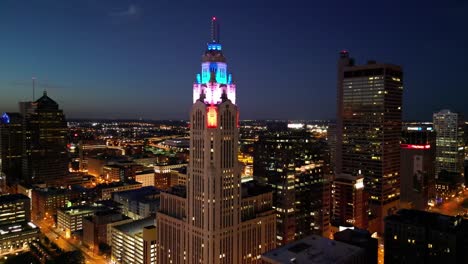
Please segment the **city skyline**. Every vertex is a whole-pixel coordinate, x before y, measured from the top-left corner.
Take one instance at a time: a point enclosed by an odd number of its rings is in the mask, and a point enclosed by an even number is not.
[[[402,65],[405,72],[403,119],[430,120],[433,112],[446,108],[464,113],[468,112],[464,103],[465,93],[458,82],[458,76],[463,76],[463,50],[468,38],[463,32],[464,14],[468,5],[461,1],[450,1],[443,7],[404,3],[355,9],[352,3],[345,3],[336,8],[336,3],[313,5],[300,1],[295,6],[269,2],[270,8],[263,8],[262,3],[218,3],[188,4],[190,8],[180,10],[173,4],[160,3],[154,4],[137,1],[83,1],[70,8],[69,4],[51,0],[46,3],[25,3],[21,1],[7,1],[0,11],[0,30],[4,36],[0,46],[0,55],[6,63],[0,66],[1,111],[9,112],[16,111],[18,102],[32,99],[32,76],[36,77],[36,100],[45,88],[52,98],[61,104],[68,118],[188,119],[187,112],[190,106],[190,96],[184,96],[195,79],[192,74],[196,68],[202,46],[207,38],[206,21],[216,15],[229,35],[221,33],[221,41],[228,44],[227,51],[234,59],[230,61],[238,84],[246,88],[238,94],[242,119],[332,119],[335,115],[336,80],[335,63],[340,50],[347,49],[360,65],[375,58],[380,62]],[[282,103],[288,110],[270,107]],[[25,19],[17,19],[20,13]]]

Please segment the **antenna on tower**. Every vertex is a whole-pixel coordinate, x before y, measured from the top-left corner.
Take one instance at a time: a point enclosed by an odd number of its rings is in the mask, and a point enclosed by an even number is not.
[[[217,19],[216,17],[212,17],[211,30],[211,39],[213,43],[219,43],[219,24],[217,23]]]
[[[33,94],[32,99],[34,100],[32,100],[34,103],[35,99],[35,85],[36,77],[32,77],[32,90]]]

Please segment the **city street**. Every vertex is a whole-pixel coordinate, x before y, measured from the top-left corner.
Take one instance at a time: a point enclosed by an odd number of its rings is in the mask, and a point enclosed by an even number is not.
[[[429,209],[429,211],[453,216],[461,214],[463,214],[467,211],[461,206],[462,202],[466,199],[468,199],[468,190],[464,190],[464,192],[459,197],[455,197],[449,200],[444,201],[441,205],[436,206]]]
[[[47,236],[51,242],[54,242],[59,247],[65,251],[79,250],[85,255],[86,263],[90,263],[105,264],[109,262],[101,256],[94,254],[89,250],[80,244],[80,240],[71,238],[67,239],[61,233],[54,230],[53,225],[53,221],[50,219],[41,221],[41,222],[37,224],[40,228],[43,234]]]

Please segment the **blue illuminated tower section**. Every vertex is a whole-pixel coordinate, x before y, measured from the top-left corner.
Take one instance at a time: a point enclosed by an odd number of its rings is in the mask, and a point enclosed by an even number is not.
[[[201,73],[197,75],[196,81],[193,87],[193,103],[200,99],[207,104],[217,104],[221,103],[223,99],[229,99],[234,105],[236,102],[236,89],[235,84],[232,83],[232,75],[227,70],[226,58],[223,55],[222,50],[222,46],[219,42],[219,27],[215,17],[212,18],[212,39],[207,45],[207,49],[202,58]]]

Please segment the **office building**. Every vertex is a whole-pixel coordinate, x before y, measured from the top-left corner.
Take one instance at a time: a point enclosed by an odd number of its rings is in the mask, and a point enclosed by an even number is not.
[[[154,169],[150,169],[148,170],[144,170],[140,172],[137,172],[135,176],[135,181],[138,182],[142,183],[142,187],[151,186],[155,186],[155,174]]]
[[[155,217],[157,209],[159,208],[160,196],[160,191],[153,186],[148,186],[137,189],[119,192],[113,193],[113,200],[118,203],[122,204],[122,213],[127,216],[135,220],[143,219],[151,216]]]
[[[175,185],[179,184],[178,178],[178,174],[173,172],[172,171],[172,170],[181,168],[187,166],[187,164],[159,164],[155,166],[154,165],[155,179],[155,187],[162,190],[166,190]]]
[[[322,150],[323,144],[311,138],[308,132],[277,128],[276,130],[260,135],[254,146],[254,161],[253,165],[254,179],[261,183],[269,185],[273,191],[273,204],[277,217],[276,236],[278,245],[282,245],[311,234],[327,236],[329,231],[330,217],[330,192],[331,182],[324,163]]]
[[[26,221],[27,222],[31,221],[30,200],[28,197],[22,194],[12,194],[8,195],[0,195],[0,226],[22,222]]]
[[[124,264],[128,263],[141,264],[153,264],[157,263],[157,251],[156,236],[157,238],[154,216],[120,225],[112,226],[112,251],[111,258],[114,263]]]
[[[442,110],[433,114],[433,124],[436,135],[436,179],[438,179],[441,172],[445,171],[451,174],[457,184],[460,185],[464,182],[464,157],[465,153],[464,130],[464,125],[462,117],[459,113],[452,112],[449,110]]]
[[[48,218],[53,219],[57,214],[57,210],[64,207],[72,201],[80,198],[82,194],[78,191],[74,190],[59,188],[34,188],[32,191],[32,221],[39,221]]]
[[[402,209],[397,214],[389,216],[385,219],[384,247],[384,260],[385,264],[416,263],[468,263],[468,256],[466,253],[468,249],[468,222],[461,217],[457,217],[416,210]]]
[[[290,243],[263,254],[261,258],[265,264],[311,263],[318,264],[327,264],[331,263],[338,264],[367,264],[366,254],[365,250],[359,247],[345,243],[314,235],[311,235]]]
[[[364,177],[360,175],[353,176],[348,174],[338,174],[333,182],[332,189],[332,218],[331,222],[334,230],[339,230],[339,226],[353,226],[364,229],[368,228],[368,196],[364,189]]]
[[[100,244],[106,244],[112,247],[112,227],[118,225],[128,223],[133,221],[132,219],[126,216],[121,214],[119,210],[107,210],[105,211],[97,211],[94,215],[85,217],[83,219],[83,244],[95,252],[98,252]]]
[[[83,229],[83,218],[85,217],[94,215],[97,212],[110,210],[111,208],[102,204],[95,204],[74,206],[61,208],[57,210],[57,227],[66,233],[66,237],[70,237],[72,233]]]
[[[112,193],[130,190],[138,189],[142,187],[142,183],[138,182],[114,182],[106,184],[101,184],[97,185],[94,189],[95,195],[97,196],[97,200],[107,200],[112,199]]]
[[[218,30],[216,18],[212,18],[212,39],[202,57],[202,71],[193,87],[193,104],[190,116],[190,160],[187,177],[187,185],[182,187],[176,186],[161,194],[160,211],[156,214],[159,250],[158,264],[175,263],[260,263],[260,255],[275,247],[275,215],[269,206],[257,206],[254,217],[242,221],[242,200],[240,173],[237,157],[238,147],[238,109],[235,99],[236,88],[227,70],[227,66],[217,34]]]
[[[403,72],[400,66],[378,63],[371,61],[364,65],[356,65],[347,51],[342,51],[338,62],[337,105],[337,124],[336,128],[337,136],[335,155],[336,174],[364,175],[364,186],[369,195],[369,206],[373,217],[379,220],[375,227],[379,232],[383,232],[383,221],[384,217],[396,211],[399,206],[400,188],[400,145],[402,117]]]
[[[24,108],[22,114],[24,119],[23,124],[23,157],[22,168],[24,180],[28,183],[45,183],[51,186],[60,186],[62,181],[68,174],[68,168],[69,162],[67,150],[67,139],[68,129],[64,114],[57,103],[49,97],[44,90],[44,95],[32,103],[23,103]]]
[[[431,126],[405,126],[402,131],[401,158],[401,168],[400,172],[401,180],[401,203],[407,208],[411,208],[421,210],[425,210],[429,204],[434,204],[436,196],[435,171],[435,160],[436,148],[435,133]]]
[[[0,119],[0,176],[3,172],[5,179],[5,186],[1,186],[4,192],[9,192],[5,188],[21,181],[21,169],[23,145],[23,135],[22,116],[18,113],[3,113]]]
[[[30,204],[30,200],[27,196],[20,194],[12,194],[8,195],[0,195],[0,254],[7,253],[8,251],[22,248],[26,248],[28,243],[39,239],[40,231],[38,227],[31,223]]]

